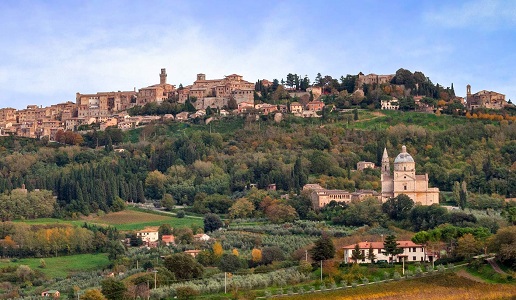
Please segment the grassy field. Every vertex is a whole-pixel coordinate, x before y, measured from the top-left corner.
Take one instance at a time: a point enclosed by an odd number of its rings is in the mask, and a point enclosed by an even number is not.
[[[102,216],[91,215],[78,220],[65,220],[49,218],[45,218],[32,220],[18,221],[28,224],[64,224],[81,225],[85,223],[107,226],[112,226],[122,231],[131,230],[140,230],[150,226],[159,226],[163,224],[169,224],[173,227],[188,227],[194,224],[201,226],[203,225],[203,220],[199,218],[177,218],[177,217],[131,209],[127,209],[123,211],[101,215]]]
[[[458,276],[453,273],[449,273],[441,275],[433,276],[424,278],[362,286],[329,292],[308,294],[288,297],[283,297],[280,299],[299,300],[310,300],[314,299],[337,300],[366,299],[385,300],[406,299],[449,300],[478,299],[512,299],[516,293],[516,285],[512,284],[498,284],[480,283]]]
[[[434,114],[415,112],[389,111],[374,112],[364,111],[360,111],[359,116],[359,120],[350,124],[349,127],[353,128],[370,130],[375,128],[379,129],[383,129],[400,124],[421,126],[436,131],[440,131],[445,130],[454,125],[462,124],[470,122],[463,117],[456,117],[448,115],[444,115],[438,116]]]
[[[101,269],[108,266],[110,263],[107,254],[81,254],[77,255],[43,258],[46,264],[46,268],[40,268],[41,262],[41,258],[33,258],[19,259],[15,261],[5,260],[0,260],[0,267],[27,265],[32,269],[42,271],[48,278],[64,278],[71,274],[84,271]]]

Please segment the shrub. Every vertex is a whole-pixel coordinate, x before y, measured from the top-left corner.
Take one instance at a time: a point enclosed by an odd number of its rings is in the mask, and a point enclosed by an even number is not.
[[[355,288],[358,286],[358,283],[355,281],[354,280],[351,284],[352,287]]]
[[[414,271],[416,277],[417,275],[417,277],[421,276],[422,272],[422,270],[420,266],[417,266]]]
[[[396,280],[400,280],[401,278],[400,274],[396,271],[395,271],[393,275],[393,279]]]
[[[445,269],[444,265],[438,265],[437,267],[437,271],[440,272],[444,272],[445,270]]]
[[[362,279],[362,283],[365,284],[369,284],[369,279],[365,277]]]
[[[198,291],[191,287],[187,286],[182,286],[184,287],[180,287],[176,288],[176,294],[178,299],[192,299],[196,296],[200,294],[199,291]]]
[[[178,210],[176,213],[176,217],[179,218],[184,218],[185,216],[185,211],[181,210]]]

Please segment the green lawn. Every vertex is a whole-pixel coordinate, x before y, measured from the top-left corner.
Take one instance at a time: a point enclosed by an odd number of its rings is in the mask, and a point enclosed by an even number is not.
[[[156,227],[165,224],[170,224],[172,228],[179,227],[189,227],[194,224],[200,226],[204,225],[202,218],[192,218],[188,217],[182,218],[178,218],[168,214],[137,209],[129,208],[121,212],[112,213],[100,216],[92,216],[79,220],[66,220],[51,218],[43,218],[31,220],[15,221],[33,225],[58,224],[69,224],[79,226],[83,225],[84,223],[93,224],[104,226],[112,226],[122,231],[135,230],[140,230],[146,227]]]
[[[40,268],[41,262],[41,258],[30,258],[18,259],[14,262],[9,260],[0,260],[0,267],[27,265],[32,269],[42,271],[48,278],[65,278],[69,275],[76,272],[101,269],[107,267],[110,263],[107,254],[78,254],[80,255],[63,256],[43,258],[46,264],[46,268]]]

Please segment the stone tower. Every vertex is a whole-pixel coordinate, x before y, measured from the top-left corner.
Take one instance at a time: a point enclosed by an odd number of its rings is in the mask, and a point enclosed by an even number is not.
[[[160,85],[162,85],[166,84],[166,80],[167,76],[166,69],[164,68],[161,69],[160,78]]]
[[[202,81],[206,80],[205,77],[206,79],[206,75],[201,73],[197,74],[197,79],[198,81]]]
[[[467,96],[470,96],[471,94],[471,87],[468,83],[467,88]]]
[[[386,175],[390,175],[390,166],[388,154],[386,148],[384,148],[384,150],[382,160],[382,174]]]

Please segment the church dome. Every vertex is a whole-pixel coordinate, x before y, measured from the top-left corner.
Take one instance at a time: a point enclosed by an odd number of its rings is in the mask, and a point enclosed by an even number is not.
[[[402,146],[402,152],[398,154],[394,161],[395,165],[397,163],[408,163],[406,162],[414,163],[414,160],[410,154],[406,152],[406,146]]]

